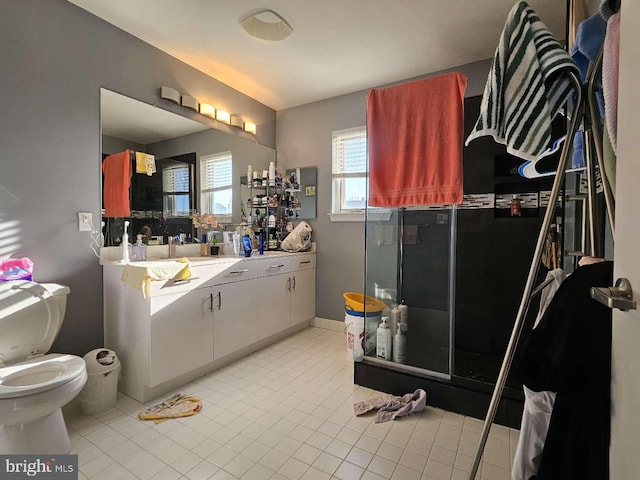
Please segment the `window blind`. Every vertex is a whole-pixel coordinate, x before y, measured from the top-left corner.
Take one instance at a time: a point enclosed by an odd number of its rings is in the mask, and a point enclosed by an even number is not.
[[[365,127],[357,127],[349,129],[336,131],[332,133],[332,172],[334,177],[337,176],[347,177],[352,176],[360,176],[367,173],[367,154],[366,131]]]
[[[189,166],[185,164],[181,165],[168,166],[162,169],[162,178],[163,192],[166,193],[189,192]]]

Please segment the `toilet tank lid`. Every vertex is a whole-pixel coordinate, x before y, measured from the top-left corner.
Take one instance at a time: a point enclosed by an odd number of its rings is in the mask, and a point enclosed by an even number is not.
[[[33,356],[46,353],[55,339],[61,319],[55,296],[42,284],[25,281],[0,282],[0,364],[7,365],[21,361]],[[59,294],[63,294],[64,289],[50,287]]]

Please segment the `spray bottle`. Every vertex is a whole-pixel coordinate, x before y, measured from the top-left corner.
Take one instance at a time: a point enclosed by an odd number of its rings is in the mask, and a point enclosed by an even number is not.
[[[392,341],[391,334],[388,323],[388,317],[384,316],[380,325],[377,330],[377,336],[376,353],[377,357],[382,359],[389,360],[391,359],[391,347]]]

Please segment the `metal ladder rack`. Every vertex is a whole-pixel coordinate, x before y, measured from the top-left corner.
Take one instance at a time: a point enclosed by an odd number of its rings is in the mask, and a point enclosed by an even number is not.
[[[586,222],[583,222],[582,250],[585,254],[586,232],[590,238],[589,249],[592,256],[596,255],[595,222],[595,201],[596,191],[595,180],[596,172],[592,154],[595,152],[602,181],[607,212],[612,235],[615,231],[613,194],[605,174],[601,141],[602,136],[600,130],[595,97],[595,82],[601,68],[602,49],[597,60],[589,67],[586,92],[583,92],[583,86],[579,78],[572,72],[569,76],[575,90],[575,106],[571,115],[566,139],[563,146],[548,204],[540,231],[523,294],[506,351],[491,399],[468,479],[475,480],[488,437],[505,385],[531,299],[544,288],[543,284],[534,289],[534,285],[538,272],[547,233],[552,223],[564,176],[572,151],[574,134],[580,129],[580,122],[583,122],[588,193],[584,203],[588,213],[584,218],[589,224],[587,233],[584,227]]]

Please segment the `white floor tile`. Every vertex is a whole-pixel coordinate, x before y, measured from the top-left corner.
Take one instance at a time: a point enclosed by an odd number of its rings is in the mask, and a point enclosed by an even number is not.
[[[353,362],[347,357],[343,333],[311,328],[208,374],[176,391],[187,391],[203,399],[203,409],[199,415],[155,424],[138,420],[136,415],[142,408],[162,402],[171,392],[144,405],[120,393],[115,408],[98,416],[85,416],[74,403],[64,408],[74,454],[78,454],[80,479],[95,478],[173,480],[268,480],[382,480],[466,480],[482,428],[482,421],[431,407],[417,414],[380,424],[373,423],[374,414],[353,416],[353,403],[382,393],[353,384]],[[478,477],[485,480],[507,480],[519,434],[517,430],[496,425],[491,429]]]

